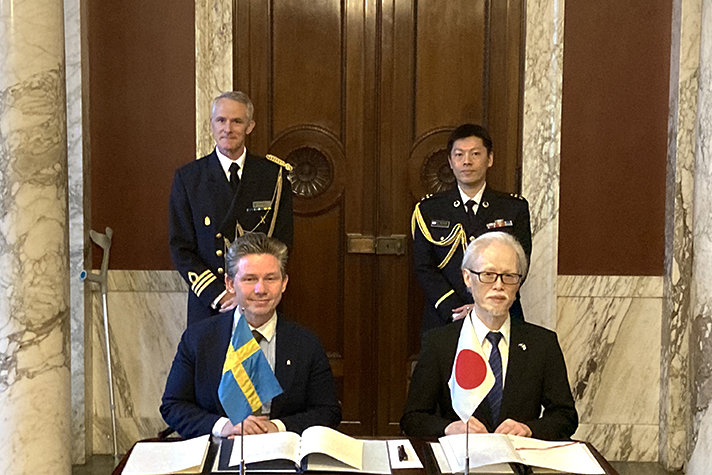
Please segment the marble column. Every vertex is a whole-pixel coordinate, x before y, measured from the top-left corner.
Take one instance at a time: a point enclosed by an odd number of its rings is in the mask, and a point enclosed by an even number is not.
[[[9,0],[0,2],[0,135],[0,298],[0,459],[4,473],[71,473],[70,440],[70,392],[68,307],[67,194],[63,20],[62,0]]]
[[[195,40],[196,76],[195,80],[196,120],[196,157],[200,157],[211,152],[215,144],[210,132],[209,124],[211,100],[222,92],[233,89],[233,0],[196,0],[195,5]]]
[[[666,199],[665,264],[663,292],[663,308],[661,322],[661,363],[659,437],[659,459],[667,469],[680,469],[685,462],[688,452],[688,434],[690,418],[689,389],[690,288],[692,277],[692,264],[693,188],[695,161],[695,138],[699,63],[700,17],[701,0],[674,0],[672,12],[669,125],[668,130],[668,155]]]
[[[712,462],[712,361],[712,258],[712,173],[712,0],[703,0],[701,17],[698,107],[695,156],[693,248],[692,285],[691,291],[692,313],[690,356],[692,380],[692,430],[691,439],[693,448],[687,471],[689,475],[700,475],[709,473]]]
[[[88,182],[89,178],[89,138],[86,112],[88,101],[86,101],[88,77],[86,12],[87,0],[64,0],[65,71],[66,81],[68,195],[70,269],[69,274],[70,290],[71,378],[72,434],[72,464],[85,464],[87,454],[92,454],[91,437],[87,437],[87,427],[91,428],[91,401],[92,389],[90,364],[92,352],[91,337],[91,319],[85,317],[90,311],[90,291],[85,292],[85,283],[79,279],[80,272],[85,268],[85,262],[92,262],[89,258],[90,243],[88,238],[89,204]]]
[[[527,309],[527,321],[556,329],[557,303],[558,227],[560,164],[563,45],[564,0],[531,0],[526,2],[526,44],[524,82],[523,145],[523,177],[522,194],[528,199],[530,206],[533,241],[530,272],[526,283],[522,289],[523,306]]]

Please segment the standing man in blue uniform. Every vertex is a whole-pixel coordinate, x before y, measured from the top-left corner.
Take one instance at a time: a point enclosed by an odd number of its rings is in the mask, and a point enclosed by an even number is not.
[[[499,192],[491,189],[486,183],[486,175],[494,160],[492,139],[484,127],[472,124],[463,124],[454,130],[448,140],[448,161],[458,184],[454,188],[423,198],[416,206],[412,216],[411,227],[414,241],[413,250],[415,273],[427,299],[421,327],[421,333],[464,317],[472,307],[473,300],[465,285],[460,268],[464,251],[471,240],[488,231],[502,231],[512,234],[522,246],[529,260],[531,253],[531,236],[529,206],[526,200],[519,195]],[[510,310],[513,317],[523,319],[523,314],[517,293],[517,299]]]
[[[292,166],[273,156],[264,157],[248,153],[244,141],[254,128],[254,106],[246,93],[232,91],[221,94],[213,100],[210,123],[216,146],[212,153],[179,168],[174,176],[169,205],[169,241],[172,260],[178,271],[190,286],[187,317],[189,325],[215,314],[232,310],[236,304],[235,295],[225,287],[224,278],[225,269],[224,255],[227,244],[247,232],[262,232],[291,246],[293,234],[292,199],[291,186],[287,176]]]

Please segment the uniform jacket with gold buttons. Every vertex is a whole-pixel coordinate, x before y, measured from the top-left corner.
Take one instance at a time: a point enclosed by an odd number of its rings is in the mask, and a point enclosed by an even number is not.
[[[190,287],[188,303],[188,324],[218,313],[211,306],[214,301],[225,289],[224,283],[226,239],[230,242],[244,232],[257,231],[273,236],[291,247],[293,234],[292,199],[287,166],[257,155],[247,154],[238,188],[234,195],[215,151],[208,155],[183,166],[176,171],[170,196],[169,237],[171,257],[176,268]]]
[[[416,206],[412,217],[411,228],[414,241],[413,246],[414,270],[426,297],[426,302],[421,329],[421,333],[452,321],[452,310],[473,301],[465,285],[460,268],[465,248],[469,242],[487,231],[505,231],[517,238],[529,258],[531,254],[531,241],[530,218],[528,202],[522,197],[513,194],[497,192],[486,186],[473,223],[468,219],[458,187],[423,198]],[[517,301],[510,311],[513,315],[522,309]]]

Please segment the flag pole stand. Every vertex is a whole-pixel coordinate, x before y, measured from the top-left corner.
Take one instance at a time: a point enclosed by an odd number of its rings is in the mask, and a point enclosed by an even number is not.
[[[245,463],[244,458],[244,420],[241,424],[240,445],[241,450],[240,475],[245,475],[246,471]]]
[[[465,470],[464,472],[466,475],[469,474],[469,419],[466,423],[466,445],[465,443],[466,448],[465,455],[466,455],[465,460]]]

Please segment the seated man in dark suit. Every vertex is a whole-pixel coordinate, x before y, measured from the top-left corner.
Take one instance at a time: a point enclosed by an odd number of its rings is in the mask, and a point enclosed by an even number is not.
[[[474,299],[474,306],[467,319],[471,318],[476,336],[489,362],[495,377],[494,386],[467,422],[471,433],[495,432],[553,440],[568,439],[577,428],[578,418],[568,380],[564,359],[555,333],[542,327],[509,317],[509,309],[514,300],[521,281],[527,274],[528,264],[525,252],[515,238],[503,232],[490,232],[482,235],[468,245],[461,267],[464,280]],[[419,359],[413,375],[408,398],[401,422],[401,429],[409,436],[439,436],[466,432],[466,427],[453,410],[448,382],[451,375],[463,320],[427,332]]]
[[[160,411],[165,421],[183,437],[192,437],[208,433],[224,437],[240,434],[241,424],[233,425],[227,418],[219,400],[218,391],[225,357],[231,336],[239,318],[245,317],[283,390],[282,394],[263,406],[261,415],[251,415],[243,422],[246,435],[287,430],[300,433],[309,426],[318,425],[336,427],[341,419],[341,410],[328,360],[318,339],[313,333],[285,319],[276,309],[289,280],[286,274],[287,248],[282,242],[261,233],[248,233],[233,242],[226,254],[226,288],[237,296],[238,304],[236,311],[211,317],[188,327],[181,339],[168,377]]]

